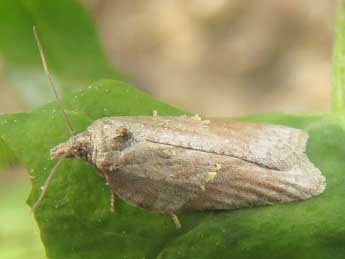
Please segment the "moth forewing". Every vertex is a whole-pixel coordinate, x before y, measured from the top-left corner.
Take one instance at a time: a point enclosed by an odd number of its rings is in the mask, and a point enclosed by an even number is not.
[[[130,117],[126,116],[120,117],[103,118],[97,121],[93,124],[94,129],[98,128],[100,133],[104,127],[110,127],[114,129],[121,127],[127,127],[138,138],[143,135],[147,141],[193,149],[210,153],[220,154],[239,158],[271,168],[281,170],[287,170],[297,162],[304,153],[308,135],[305,131],[284,126],[261,123],[254,123],[231,120],[197,120],[193,117],[189,117],[135,116]]]
[[[149,140],[157,129],[156,127],[168,127],[160,122],[168,119],[172,124],[172,118],[156,118],[157,125],[152,125],[153,120],[148,117],[122,117],[120,118],[108,118],[97,121],[88,130],[92,136],[93,143],[100,143],[93,147],[93,153],[92,162],[107,173],[111,189],[125,200],[137,206],[152,210],[169,212],[197,210],[224,209],[231,209],[308,199],[319,194],[325,189],[325,180],[318,169],[314,167],[303,152],[295,156],[298,160],[289,169],[283,170],[273,169],[244,159],[214,152],[207,149],[206,145],[197,149],[193,147],[187,142],[181,144],[182,135],[189,132],[185,130],[180,119],[178,119],[180,131],[176,130],[174,137],[178,144],[174,144]],[[112,150],[111,146],[103,144],[105,139],[110,139],[118,127],[126,127],[133,137],[127,147],[122,150]],[[305,135],[303,131],[284,127],[285,131],[289,130],[294,131],[292,135],[300,138],[305,147]],[[208,125],[204,125],[201,138],[196,131],[193,136],[200,139],[208,132]],[[233,128],[232,122],[222,123],[222,127]],[[258,152],[256,160],[269,155],[265,153]],[[194,123],[191,118],[183,118],[187,124]],[[290,142],[285,144],[290,148],[294,149]],[[277,126],[267,125],[271,130]],[[251,124],[245,123],[247,128]],[[230,136],[226,137],[231,142]],[[254,123],[251,127],[257,127]]]

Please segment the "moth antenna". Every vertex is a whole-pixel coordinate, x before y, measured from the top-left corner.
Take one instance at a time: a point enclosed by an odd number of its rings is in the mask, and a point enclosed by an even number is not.
[[[50,184],[52,179],[64,158],[65,158],[65,156],[61,156],[63,157],[60,157],[55,165],[51,171],[43,186],[42,188],[41,186],[42,191],[38,199],[34,204],[32,207],[32,211],[33,211],[39,206],[45,195],[48,189],[49,184]]]
[[[67,115],[64,108],[63,104],[55,86],[51,78],[50,74],[46,60],[42,46],[37,32],[36,26],[34,24],[33,28],[33,32],[36,42],[40,55],[42,63],[48,82],[49,85],[56,99],[56,100],[60,107],[63,114],[64,118],[65,121],[70,134],[74,136],[75,132]]]

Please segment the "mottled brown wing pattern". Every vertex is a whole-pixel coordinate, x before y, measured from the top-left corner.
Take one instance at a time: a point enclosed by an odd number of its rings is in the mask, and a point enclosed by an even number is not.
[[[224,170],[221,170],[217,176],[206,184],[204,192],[198,192],[198,195],[184,206],[183,210],[198,209],[223,209],[249,207],[261,205],[267,205],[306,199],[319,194],[324,190],[324,178],[315,169],[311,167],[306,171],[301,171],[301,167],[305,167],[306,163],[288,171],[277,171],[259,167],[257,165],[246,162],[240,162],[238,168],[232,171],[224,165]]]
[[[304,152],[308,136],[304,131],[284,126],[268,124],[226,120],[197,120],[190,117],[152,117],[146,116],[128,117],[114,117],[101,119],[92,125],[94,127],[102,129],[105,125],[115,129],[123,126],[129,129],[136,137],[158,143],[162,143],[180,147],[193,149],[210,153],[221,154],[239,158],[247,161],[256,163],[269,168],[280,170],[287,170],[296,163]]]
[[[161,144],[146,142],[139,144],[129,152],[123,155],[119,161],[119,168],[115,171],[109,172],[110,184],[112,189],[127,201],[137,206],[158,211],[178,211],[239,208],[305,199],[322,192],[324,179],[316,168],[305,159],[301,160],[299,164],[287,171],[279,171],[262,167],[254,163],[248,162],[240,159],[222,155],[214,154]]]

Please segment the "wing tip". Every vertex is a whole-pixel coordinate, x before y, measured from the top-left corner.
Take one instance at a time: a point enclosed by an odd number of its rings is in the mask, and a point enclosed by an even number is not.
[[[301,161],[305,155],[307,147],[307,143],[309,138],[309,135],[307,131],[300,129],[295,129],[291,130],[290,136],[286,142],[276,147],[277,149],[278,158],[276,164],[276,169],[285,171],[291,169],[295,165]]]
[[[325,190],[327,185],[326,180],[326,178],[322,173],[309,159],[305,154],[305,158],[304,163],[302,162],[303,165],[301,166],[304,166],[304,170],[306,170],[312,177],[313,182],[310,188],[310,197],[318,196],[318,195],[322,194]]]

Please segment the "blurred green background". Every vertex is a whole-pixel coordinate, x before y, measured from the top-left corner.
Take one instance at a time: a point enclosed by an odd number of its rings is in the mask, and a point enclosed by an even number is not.
[[[0,258],[5,259],[23,259],[36,258],[38,259],[45,258],[43,244],[40,242],[39,231],[33,218],[31,212],[24,202],[27,198],[30,192],[31,185],[26,174],[20,168],[11,168],[13,169],[4,171],[0,178],[0,221],[2,222],[0,225]]]
[[[94,22],[100,38],[101,45],[110,64],[125,74],[133,84],[161,100],[192,112],[210,116],[231,116],[252,113],[279,111],[289,112],[328,111],[330,100],[330,79],[332,38],[335,16],[336,1],[319,1],[303,0],[281,1],[245,1],[241,0],[187,1],[137,1],[84,0],[79,2],[75,0],[77,12],[80,4],[85,12],[78,16],[74,9],[67,13],[61,13],[53,8],[55,14],[71,22],[75,19],[90,26]],[[45,258],[43,247],[39,241],[39,234],[29,209],[24,202],[30,190],[29,179],[20,167],[5,169],[0,175],[0,231],[0,258]],[[9,50],[20,56],[22,52],[13,45],[6,46],[4,36],[0,38],[0,113],[7,113],[27,111],[33,107],[52,99],[41,68],[33,74],[23,74],[20,66],[11,67],[12,56],[4,52]],[[48,35],[48,31],[54,31],[54,25],[48,23],[41,35],[44,41],[52,43],[44,48],[53,48],[61,42],[68,48],[68,32],[64,39]],[[65,81],[56,79],[61,89],[70,85],[87,85],[98,76],[97,72],[93,75],[83,75],[83,80],[70,79]],[[19,12],[14,26],[8,16],[0,15],[0,33],[5,34],[21,21],[26,22]],[[69,66],[73,66],[68,56],[62,56],[66,61],[66,66],[52,57],[53,69],[60,69],[61,74],[66,73],[59,65],[68,70]],[[11,12],[11,6],[21,5],[23,1],[9,1],[3,0],[1,12]],[[31,4],[40,1],[27,1],[27,6],[44,24],[49,15],[39,15],[39,9],[33,10]],[[47,88],[47,92],[43,95],[34,94],[38,83]],[[97,43],[85,40],[77,43],[92,50],[93,44],[97,47]],[[101,58],[97,67],[107,67],[107,63]],[[93,35],[93,30],[85,30],[84,36]],[[92,68],[94,64],[85,63],[78,65]],[[89,15],[92,20],[80,21]],[[32,77],[37,74],[41,74],[40,78]],[[28,22],[26,29],[32,27]],[[17,87],[24,84],[25,89]]]

